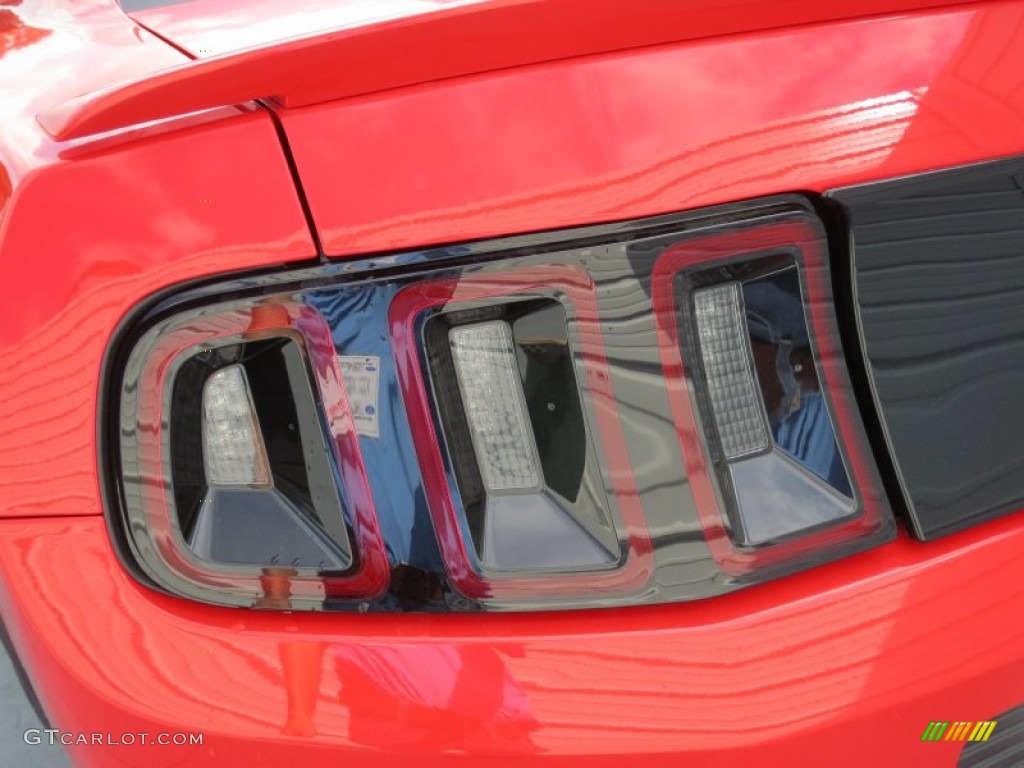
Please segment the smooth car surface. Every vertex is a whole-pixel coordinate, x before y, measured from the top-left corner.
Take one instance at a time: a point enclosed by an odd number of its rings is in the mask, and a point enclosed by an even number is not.
[[[834,190],[1024,155],[1024,1],[847,3],[574,2],[230,3],[207,0],[166,4],[7,0],[0,13],[0,613],[52,728],[61,730],[74,765],[531,765],[956,765],[971,754],[962,740],[921,741],[932,721],[993,721],[1024,703],[1024,536],[1019,485],[996,514],[923,542],[887,485],[897,524],[891,541],[775,579],[699,599],[607,607],[430,612],[262,610],[214,605],[155,589],[130,566],[116,535],[119,486],[111,478],[107,427],[118,422],[109,384],[117,343],[156,301],[240,275],[274,276],[295,269],[342,277],[347,267],[423,249],[650,217],[792,193],[820,202]],[[153,744],[128,734],[203,733],[202,744]],[[874,460],[886,466],[893,448],[868,423]],[[1015,299],[1024,244],[1000,281]],[[1019,211],[1003,206],[1019,234],[1024,223],[1024,190]],[[1010,441],[1005,450],[1011,479],[1021,453]],[[959,281],[993,266],[981,254]],[[1015,428],[1024,410],[1019,402],[1003,422]],[[967,463],[984,445],[958,445]],[[1018,346],[1001,357],[1021,370]]]

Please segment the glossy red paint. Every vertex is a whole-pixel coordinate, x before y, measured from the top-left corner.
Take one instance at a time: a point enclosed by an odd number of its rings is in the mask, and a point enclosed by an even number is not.
[[[859,0],[855,5],[843,0],[821,0],[812,4],[791,0],[729,0],[648,0],[627,4],[617,0],[490,0],[409,6],[383,5],[378,12],[388,21],[323,31],[322,23],[345,18],[344,4],[334,13],[323,13],[324,0],[301,4],[290,14],[265,3],[241,10],[218,1],[166,7],[151,19],[159,32],[181,33],[194,48],[211,51],[206,59],[76,99],[42,115],[40,120],[55,137],[69,139],[181,113],[269,97],[293,107],[476,73],[599,53],[732,33],[948,4],[951,0]],[[213,39],[201,34],[207,49],[187,32],[197,27],[216,30]],[[246,49],[246,42],[278,40],[274,47]],[[300,29],[312,36],[282,41],[281,36]]]
[[[56,4],[25,3],[20,0],[3,0],[0,4],[0,122],[3,128],[0,138],[0,225],[8,202],[19,181],[53,154],[52,142],[33,120],[35,115],[82,93],[97,90],[124,79],[144,76],[154,71],[179,64],[188,59],[122,15],[113,0],[88,0],[84,2]],[[73,61],[78,65],[74,69],[66,65]]]
[[[889,13],[954,4],[948,0],[859,0],[845,3],[832,0],[810,4],[794,0],[642,0],[627,6],[617,0],[373,0],[304,0],[285,6],[277,0],[253,0],[242,6],[232,0],[193,0],[130,12],[134,19],[201,59],[337,30],[377,25],[381,28],[361,33],[374,35],[373,63],[384,72],[394,72],[411,65],[401,58],[380,55],[390,44],[408,42],[412,49],[403,47],[419,65],[436,66],[432,60],[439,56],[450,62],[459,57],[477,72],[488,56],[510,56],[534,62],[575,55],[805,23]],[[389,29],[380,22],[394,22]]]
[[[963,744],[919,742],[931,719],[975,719],[1016,705],[1023,681],[1024,531],[1018,518],[1009,517],[924,546],[903,537],[890,545],[795,576],[712,600],[682,605],[564,613],[445,616],[271,613],[211,607],[157,595],[136,584],[115,560],[100,518],[0,522],[3,611],[51,718],[65,731],[197,731],[205,734],[202,747],[70,747],[71,756],[81,765],[359,766],[414,760],[418,766],[465,765],[707,765],[952,766]],[[452,702],[434,713],[420,702],[448,697]],[[501,728],[495,712],[503,707],[513,713]]]
[[[48,33],[13,35],[14,45],[0,51],[0,179],[0,274],[0,502],[3,516],[100,514],[97,474],[96,415],[101,360],[111,335],[127,312],[154,292],[185,281],[231,270],[273,265],[314,256],[316,252],[269,114],[248,109],[228,108],[91,142],[55,143],[34,122],[36,112],[78,91],[105,84],[122,72],[142,72],[181,60],[181,56],[134,24],[107,1],[80,4],[2,7],[7,24]]]
[[[432,281],[411,286],[396,294],[389,312],[392,342],[403,396],[413,429],[427,496],[448,573],[458,590],[472,598],[563,596],[592,593],[638,592],[650,581],[654,565],[654,556],[625,443],[601,333],[596,290],[590,274],[580,267],[547,266]],[[571,306],[587,376],[582,386],[595,413],[600,439],[604,447],[627,542],[624,561],[614,570],[594,573],[531,578],[488,578],[475,570],[440,454],[440,440],[434,426],[427,385],[423,378],[416,325],[427,309],[479,300],[543,292],[555,290],[563,302]]]
[[[975,720],[1018,705],[1024,678],[1024,529],[1017,514],[926,545],[906,539],[791,577],[712,600],[648,608],[542,614],[453,616],[264,613],[206,606],[156,594],[134,582],[114,556],[102,518],[96,466],[97,380],[109,336],[128,310],[155,291],[196,277],[304,259],[315,252],[268,116],[232,108],[91,142],[56,144],[33,119],[76,94],[143,77],[182,58],[100,0],[60,8],[3,6],[6,21],[50,33],[3,33],[0,83],[0,360],[0,514],[0,551],[0,610],[50,717],[64,731],[203,731],[202,747],[72,746],[81,765],[376,765],[404,760],[418,766],[559,764],[564,765],[953,765],[962,744],[919,742],[930,719]],[[858,22],[841,22],[558,61],[281,112],[325,247],[336,256],[632,217],[794,189],[806,191],[1024,151],[1024,2],[1011,1]],[[71,74],[26,80],[37,67]]]
[[[637,217],[793,190],[823,190],[836,186],[1024,152],[1024,3],[1013,1],[869,20],[817,25],[561,61],[497,73],[417,86],[330,104],[280,111],[326,253],[336,256]]]

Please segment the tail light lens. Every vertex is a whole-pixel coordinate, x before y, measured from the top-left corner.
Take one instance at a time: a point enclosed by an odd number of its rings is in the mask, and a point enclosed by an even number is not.
[[[645,603],[711,596],[879,543],[894,532],[847,381],[832,308],[824,237],[808,205],[798,198],[780,198],[745,206],[469,245],[229,282],[176,295],[141,315],[114,347],[110,379],[118,413],[106,441],[120,514],[111,516],[116,539],[143,579],[166,591],[213,603],[271,608],[406,610],[528,609]]]
[[[626,450],[600,329],[595,287],[588,273],[575,265],[546,265],[414,284],[400,291],[390,308],[402,393],[416,429],[418,454],[430,508],[449,576],[460,593],[476,599],[545,596],[555,600],[595,593],[606,595],[639,590],[649,581],[653,566],[650,540]]]
[[[249,605],[283,600],[290,607],[318,607],[330,598],[377,597],[387,588],[387,563],[342,380],[323,317],[308,307],[277,298],[269,302],[228,304],[179,313],[154,325],[139,339],[125,368],[120,409],[121,478],[131,550],[149,576],[166,589],[214,602]]]
[[[740,575],[805,557],[823,557],[847,543],[891,529],[891,515],[883,503],[843,359],[833,311],[825,241],[812,219],[799,217],[785,222],[687,240],[665,251],[654,266],[654,301],[662,332],[661,354],[670,381],[689,390],[689,397],[673,398],[673,409],[710,548],[723,570]]]

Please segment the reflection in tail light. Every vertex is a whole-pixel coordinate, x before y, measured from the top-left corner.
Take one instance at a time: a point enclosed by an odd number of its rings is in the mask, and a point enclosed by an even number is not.
[[[289,587],[292,607],[318,607],[329,597],[374,598],[386,588],[386,560],[343,389],[324,319],[308,307],[287,303],[238,303],[178,314],[157,324],[141,337],[127,364],[121,407],[122,479],[131,547],[150,577],[167,590],[227,604],[255,605],[263,598],[267,570],[294,572]]]
[[[885,534],[892,526],[880,499],[880,482],[869,461],[867,442],[855,413],[855,401],[839,350],[823,236],[806,222],[793,222],[687,241],[665,251],[655,266],[655,303],[663,333],[662,357],[670,377],[681,383],[673,406],[681,438],[702,446],[701,457],[693,447],[686,453],[699,508],[713,554],[725,570],[740,575],[806,557],[825,558],[851,542]]]
[[[164,591],[207,602],[265,608],[365,610],[512,610],[638,604],[709,597],[884,542],[894,531],[847,379],[833,308],[824,233],[807,201],[791,197],[707,211],[411,253],[232,281],[180,293],[142,314],[114,345],[111,392],[119,418],[106,423],[105,446],[111,454],[115,541],[143,579]]]
[[[613,594],[634,591],[646,585],[653,568],[651,545],[629,465],[600,333],[593,281],[583,269],[545,266],[523,271],[497,271],[486,276],[414,284],[399,293],[389,309],[401,384],[418,439],[418,453],[431,510],[450,577],[460,593],[475,598],[577,598],[590,592]],[[538,357],[546,358],[552,395],[541,408],[528,408],[526,388]],[[543,455],[537,444],[544,422],[566,422],[559,445],[546,440]],[[571,362],[574,350],[580,356],[582,380]],[[539,355],[537,349],[544,341],[555,348]],[[554,451],[570,454],[568,462],[557,461]],[[539,339],[529,329],[545,328]]]

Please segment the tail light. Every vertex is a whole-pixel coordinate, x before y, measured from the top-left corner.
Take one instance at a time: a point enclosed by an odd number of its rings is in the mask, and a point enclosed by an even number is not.
[[[587,271],[578,266],[547,264],[412,284],[399,293],[391,306],[390,317],[405,404],[416,428],[418,454],[429,504],[450,579],[461,593],[471,598],[546,596],[556,599],[596,593],[606,595],[641,590],[649,580],[653,569],[652,549],[626,449],[601,334],[595,286]]]
[[[111,523],[126,560],[157,588],[207,602],[270,608],[409,610],[535,609],[647,603],[708,597],[880,543],[894,532],[850,390],[834,320],[824,237],[809,205],[796,197],[615,225],[519,237],[231,281],[178,294],[139,315],[114,346],[110,379],[119,414],[105,440],[119,512]]]
[[[130,546],[147,573],[166,589],[215,602],[249,605],[267,597],[266,578],[287,581],[289,601],[296,607],[315,607],[332,598],[379,596],[387,586],[387,561],[338,365],[323,316],[306,306],[277,297],[267,302],[242,302],[178,313],[150,328],[138,341],[124,374],[121,403],[121,474]]]
[[[654,266],[654,302],[662,333],[661,353],[669,382],[690,388],[690,397],[673,397],[673,410],[708,542],[715,559],[726,572],[742,574],[805,557],[814,557],[891,527],[890,513],[884,507],[845,369],[834,319],[824,237],[808,218],[688,240],[666,250]]]

